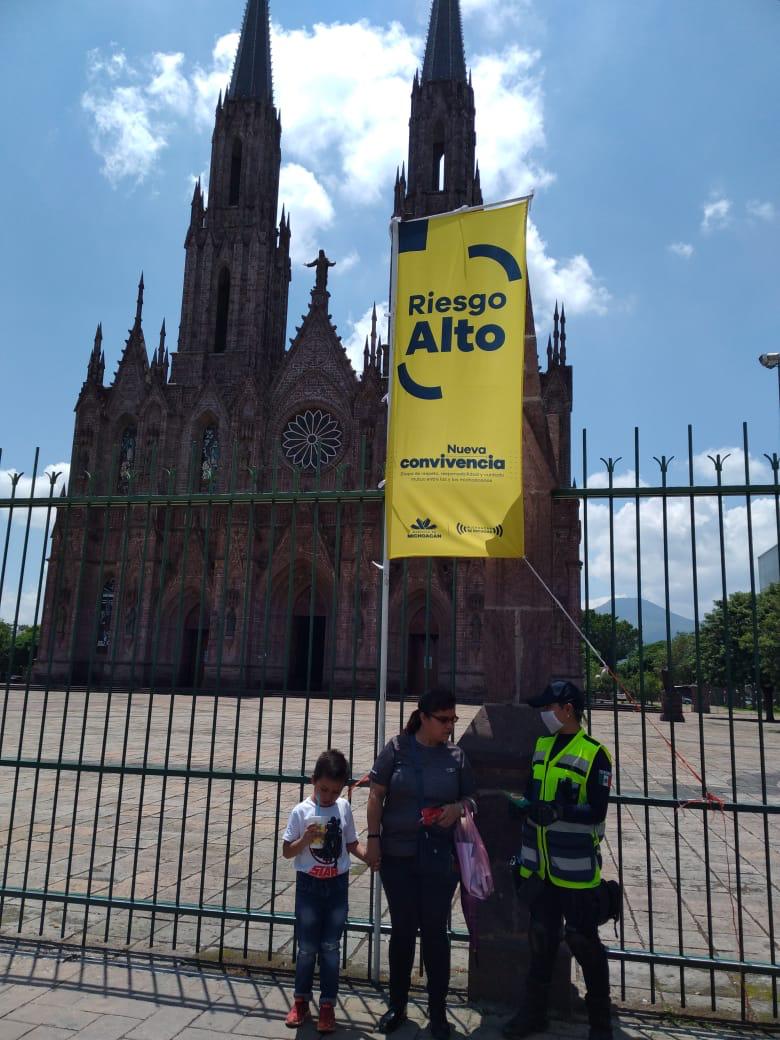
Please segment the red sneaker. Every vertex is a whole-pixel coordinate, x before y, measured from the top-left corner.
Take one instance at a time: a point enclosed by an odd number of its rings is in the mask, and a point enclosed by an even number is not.
[[[320,1034],[326,1034],[335,1032],[336,1028],[335,1019],[335,1010],[333,1005],[329,1004],[321,1004],[319,1011],[317,1029]]]
[[[309,1001],[305,999],[296,997],[294,1003],[285,1020],[286,1027],[293,1029],[297,1029],[310,1019]]]

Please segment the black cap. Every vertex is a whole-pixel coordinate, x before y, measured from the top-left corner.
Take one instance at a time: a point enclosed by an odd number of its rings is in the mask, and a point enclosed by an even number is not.
[[[581,690],[573,682],[562,680],[557,680],[548,685],[541,694],[526,701],[530,706],[536,708],[544,708],[554,703],[565,704],[569,703],[580,710],[584,710],[585,699]]]

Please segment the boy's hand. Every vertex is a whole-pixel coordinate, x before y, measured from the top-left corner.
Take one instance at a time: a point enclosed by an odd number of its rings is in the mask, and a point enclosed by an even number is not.
[[[309,823],[300,839],[302,847],[307,847],[320,836],[320,825],[316,823]]]
[[[366,846],[357,842],[347,846],[348,851],[358,859],[366,864],[367,861],[367,851]]]

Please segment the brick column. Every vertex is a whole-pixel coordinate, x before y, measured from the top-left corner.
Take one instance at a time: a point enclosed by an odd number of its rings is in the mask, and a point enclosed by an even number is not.
[[[458,743],[467,755],[476,776],[478,813],[476,821],[490,856],[495,886],[495,894],[478,908],[479,945],[478,956],[470,956],[468,992],[469,1000],[487,999],[518,1006],[522,1000],[528,961],[528,910],[517,899],[508,861],[520,849],[521,821],[510,814],[510,804],[503,791],[524,792],[529,775],[531,759],[536,740],[543,732],[538,713],[524,704],[492,704],[484,704]],[[551,989],[552,1010],[563,1016],[569,1015],[571,1002],[571,960],[567,947],[562,943]]]

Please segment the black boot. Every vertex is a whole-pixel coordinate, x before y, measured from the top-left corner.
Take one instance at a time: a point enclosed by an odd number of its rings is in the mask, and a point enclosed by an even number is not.
[[[451,1028],[446,1016],[446,1010],[444,1005],[439,1006],[430,1004],[428,1009],[429,1021],[429,1030],[433,1040],[449,1040],[451,1033]]]
[[[391,1034],[401,1027],[407,1020],[407,1015],[405,1006],[399,1008],[390,1006],[380,1019],[377,1025],[378,1031],[387,1034]]]
[[[609,997],[596,999],[586,994],[586,1003],[590,1028],[589,1033],[589,1040],[613,1040],[613,1032],[611,1018],[611,1005]]]
[[[546,1031],[548,1023],[547,1011],[549,987],[532,978],[526,979],[524,1000],[520,1009],[502,1028],[502,1034],[510,1040],[516,1040]]]
[[[547,1015],[539,1010],[535,1012],[528,1008],[523,1008],[514,1015],[502,1028],[502,1035],[510,1040],[517,1040],[547,1031]]]

